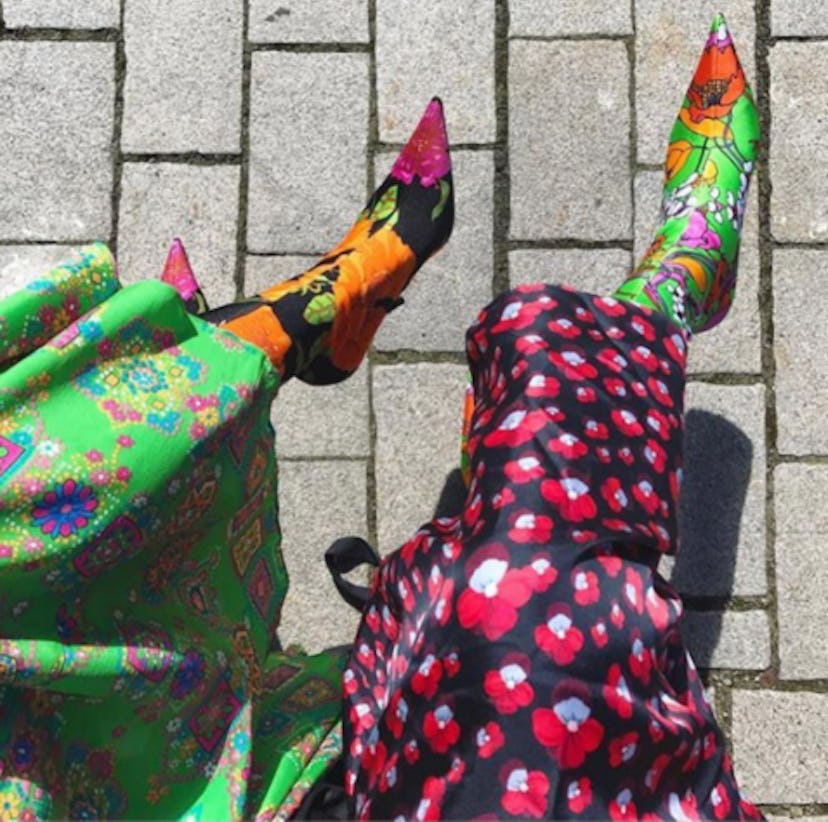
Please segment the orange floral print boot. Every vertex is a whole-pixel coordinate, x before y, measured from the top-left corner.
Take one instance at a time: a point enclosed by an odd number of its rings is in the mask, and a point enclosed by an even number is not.
[[[285,380],[294,374],[304,381],[316,384],[337,383],[357,369],[385,315],[402,302],[401,294],[421,265],[447,241],[453,226],[454,209],[451,167],[441,101],[434,97],[385,180],[373,195],[346,237],[310,270],[262,292],[258,297],[210,312],[204,318],[215,322],[262,347]]]

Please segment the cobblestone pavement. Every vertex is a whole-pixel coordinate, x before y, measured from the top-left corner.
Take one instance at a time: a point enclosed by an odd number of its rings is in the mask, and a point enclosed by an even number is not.
[[[750,199],[736,309],[722,328],[693,343],[682,554],[669,571],[688,601],[686,633],[698,662],[708,669],[720,719],[731,736],[744,789],[774,817],[828,818],[828,424],[828,327],[824,313],[828,260],[828,4],[815,0],[728,0],[679,3],[663,0],[225,0],[0,0],[0,276],[5,291],[61,256],[67,246],[106,237],[117,248],[125,280],[157,276],[172,234],[181,234],[213,305],[298,271],[340,237],[433,93],[444,97],[453,144],[458,192],[457,228],[449,247],[417,277],[403,309],[390,316],[367,363],[349,383],[324,391],[289,383],[273,410],[279,436],[285,549],[294,582],[283,637],[315,647],[348,640],[355,622],[326,579],[320,553],[336,535],[360,533],[389,551],[432,513],[458,457],[458,430],[464,380],[463,330],[492,293],[531,279],[563,280],[593,290],[610,290],[645,247],[657,216],[662,148],[717,5],[725,12],[759,98],[769,150]]]

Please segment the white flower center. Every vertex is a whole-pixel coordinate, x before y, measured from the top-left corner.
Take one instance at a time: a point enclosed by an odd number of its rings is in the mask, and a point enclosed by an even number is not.
[[[558,613],[548,620],[547,626],[553,634],[560,639],[564,639],[572,624],[571,619],[562,613]]]
[[[496,596],[498,589],[498,585],[508,569],[508,563],[504,560],[495,559],[491,558],[484,561],[475,571],[469,580],[469,584],[472,589],[478,593],[483,593],[488,599]]]
[[[566,726],[568,730],[572,730],[570,723],[575,723],[575,731],[588,718],[591,712],[588,706],[579,698],[573,696],[556,703],[553,709],[559,720]]]
[[[523,528],[530,529],[535,527],[536,520],[534,514],[530,513],[526,513],[520,515],[515,522],[515,526],[518,528]]]
[[[528,773],[526,769],[520,768],[512,771],[507,778],[507,790],[525,792],[528,790]]]
[[[527,674],[521,666],[516,664],[510,664],[505,666],[500,670],[500,674],[508,690],[512,690],[518,685],[524,682],[527,678]]]
[[[520,314],[521,306],[521,302],[512,302],[505,307],[501,315],[501,320],[512,320]]]
[[[518,428],[527,414],[526,410],[518,410],[509,413],[499,426],[500,430],[514,430]]]

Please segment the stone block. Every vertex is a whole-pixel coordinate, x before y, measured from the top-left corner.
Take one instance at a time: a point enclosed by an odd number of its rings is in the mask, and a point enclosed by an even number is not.
[[[690,373],[730,372],[735,373],[758,373],[761,369],[761,324],[759,306],[758,191],[755,182],[750,195],[744,223],[738,267],[738,280],[735,300],[729,314],[719,326],[695,337],[690,345],[689,368]],[[636,217],[635,222],[635,263],[642,259],[660,224],[662,172],[643,171],[636,174],[635,187]]]
[[[828,619],[828,601],[824,593],[828,587],[828,509],[825,498],[825,490],[828,486],[828,466],[816,465],[790,464],[777,466],[774,476],[774,500],[776,515],[776,537],[775,544],[777,603],[779,630],[780,675],[784,678],[803,679],[828,678],[828,645],[825,641],[824,627]]]
[[[211,0],[208,12],[203,4],[189,0],[142,0],[125,4],[124,35],[127,67],[124,94],[122,148],[125,152],[154,153],[198,152],[202,153],[239,152],[242,80],[242,5],[234,0]]]
[[[369,421],[368,367],[364,364],[346,381],[328,386],[307,385],[298,379],[291,380],[281,388],[272,410],[272,419],[277,435],[277,454],[281,457],[368,457],[370,448]]]
[[[247,240],[249,252],[323,253],[336,245],[355,219],[366,200],[366,157],[368,133],[368,55],[351,53],[317,53],[271,52],[254,54],[252,66],[249,207]]]
[[[771,24],[773,36],[822,37],[828,35],[828,7],[820,0],[798,0],[794,3],[782,0],[771,4]]]
[[[622,0],[612,3],[606,3],[601,0],[534,0],[511,0],[509,5],[510,33],[511,37],[532,36],[555,37],[587,34],[612,35],[628,34],[632,32],[630,0]]]
[[[689,384],[686,395],[685,465],[679,516],[680,546],[675,562],[666,564],[668,574],[681,593],[696,596],[761,595],[767,592],[765,562],[766,548],[765,501],[766,492],[765,395],[764,386],[725,386],[693,382]]]
[[[447,245],[418,273],[404,294],[405,305],[391,313],[384,322],[377,337],[376,346],[380,350],[413,349],[428,351],[465,350],[464,332],[492,296],[493,260],[493,187],[494,163],[491,151],[455,151],[452,158],[455,184],[455,227]],[[384,153],[378,161],[377,181],[383,179],[394,157]]]
[[[126,163],[123,168],[120,210],[118,259],[123,282],[160,277],[171,239],[176,235],[182,239],[195,273],[211,307],[234,301],[237,234],[236,224],[239,188],[239,168],[235,166],[202,166],[173,163]]]
[[[459,468],[461,423],[464,394],[468,376],[467,369],[460,365],[421,363],[408,365],[376,366],[373,370],[373,408],[376,421],[376,471],[378,539],[383,554],[396,549],[412,535],[418,527],[432,518],[441,496],[449,491],[445,488],[448,475]]]
[[[0,247],[0,299],[18,291],[36,278],[44,274],[71,256],[74,247],[63,245],[9,245]]]
[[[515,40],[510,42],[509,93],[509,120],[511,199],[511,237],[518,239],[574,238],[607,241],[632,237],[629,158],[629,62],[625,44],[617,41],[533,41]],[[576,94],[569,79],[577,76]]]
[[[492,142],[496,135],[494,78],[495,2],[491,0],[458,0],[450,4],[437,0],[383,0],[376,4],[376,48],[379,137],[382,142],[404,142],[409,134],[409,123],[415,122],[431,97],[440,96],[445,104],[449,137],[453,143]]]
[[[276,2],[269,0],[250,0],[249,39],[254,43],[331,43],[367,42],[369,38],[367,0],[287,0]]]
[[[324,561],[324,553],[333,541],[344,536],[367,536],[366,489],[368,484],[365,461],[330,461],[298,462],[281,461],[279,465],[279,491],[280,521],[283,533],[282,547],[289,577],[289,589],[278,634],[283,647],[298,642],[311,654],[328,647],[353,642],[360,615],[342,600],[333,583]]]
[[[824,803],[828,797],[828,745],[828,693],[756,691],[735,689],[732,695],[732,738],[735,766],[742,790],[754,803],[773,804]]]
[[[636,42],[635,85],[638,146],[637,153],[639,162],[660,164],[664,158],[670,132],[704,47],[713,16],[722,9],[718,0],[702,0],[692,3],[676,3],[671,0],[635,0]],[[726,7],[728,26],[734,39],[737,51],[750,83],[756,90],[755,53],[755,3],[750,0],[733,0]]]
[[[509,252],[509,274],[511,287],[540,282],[569,285],[584,291],[599,294],[610,294],[625,278],[630,270],[630,253],[622,249],[520,249]]]
[[[770,52],[772,122],[770,168],[773,187],[771,206],[771,228],[774,239],[781,242],[828,242],[828,135],[824,124],[828,116],[828,84],[818,79],[828,77],[828,54],[822,42],[777,42]]]
[[[203,154],[240,151],[242,72],[242,6],[234,0],[212,0],[208,14],[203,4],[187,0],[143,0],[139,3],[126,3],[124,17],[124,41],[127,65],[124,93],[124,116],[121,148],[126,152],[150,153],[199,152]]]
[[[118,28],[120,24],[120,0],[80,0],[76,2],[66,2],[66,0],[3,0],[3,17],[6,27],[11,29],[26,28],[57,28],[93,30]]]
[[[114,76],[114,44],[86,42],[1,42],[0,49],[0,143],[3,147],[3,159],[0,163],[0,240],[53,240],[71,242],[108,237],[111,223],[112,141],[115,93]]]
[[[681,621],[681,632],[687,646],[697,665],[703,668],[718,668],[734,670],[764,670],[771,665],[770,634],[768,615],[764,610],[739,612],[704,612],[686,611]]]
[[[828,358],[824,355],[828,345],[828,327],[826,323],[823,297],[828,268],[828,250],[776,249],[773,256],[774,278],[774,351],[776,371],[777,444],[781,454],[828,454],[828,428],[825,424],[825,410],[828,406]]]

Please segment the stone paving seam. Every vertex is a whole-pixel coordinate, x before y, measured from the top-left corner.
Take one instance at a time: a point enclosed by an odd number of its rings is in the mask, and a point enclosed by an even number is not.
[[[633,40],[635,35],[628,34],[608,33],[607,34],[595,33],[582,34],[575,33],[569,34],[535,35],[512,35],[508,38],[510,42],[521,41],[544,42],[552,43],[561,41],[568,42],[616,41],[629,42]]]
[[[368,0],[367,6],[368,24],[368,61],[368,138],[366,144],[366,197],[369,197],[377,185],[376,164],[376,157],[380,143],[379,132],[378,76],[377,59],[377,0]],[[376,471],[377,465],[377,422],[374,399],[375,370],[378,354],[373,347],[368,351],[367,362],[368,443],[368,456],[366,464],[366,521],[369,542],[377,551],[379,543],[378,506]]]
[[[115,49],[115,89],[114,112],[111,150],[113,167],[112,176],[111,209],[111,227],[109,241],[109,247],[117,260],[120,222],[120,207],[124,161],[121,145],[121,138],[124,108],[126,73],[126,55],[125,40],[123,35],[126,0],[119,0],[119,26]]]
[[[240,133],[239,138],[240,158],[240,170],[236,244],[236,267],[234,273],[234,282],[237,300],[245,297],[247,253],[248,196],[250,173],[250,138],[252,66],[252,51],[250,39],[250,0],[243,0],[242,13],[242,83],[240,113]]]
[[[195,152],[146,152],[122,152],[123,162],[155,163],[170,163],[185,164],[197,166],[202,165],[238,165],[241,161],[241,151],[235,152],[222,152],[214,153],[193,151]]]
[[[277,43],[263,43],[248,41],[250,52],[285,52],[308,53],[371,53],[370,44],[356,43]]]
[[[556,237],[558,238],[526,239],[509,238],[505,242],[508,251],[514,251],[527,249],[552,250],[570,249],[575,250],[622,250],[632,252],[634,240],[619,238],[608,240],[592,240],[575,237]]]
[[[765,397],[766,492],[765,499],[766,547],[766,574],[768,585],[768,617],[770,629],[771,670],[778,681],[781,666],[777,599],[778,593],[775,562],[776,522],[774,501],[775,483],[775,469],[778,459],[777,434],[773,299],[773,252],[770,244],[771,232],[771,181],[769,164],[771,127],[771,83],[770,60],[771,13],[770,0],[757,0],[755,7],[756,21],[755,65],[756,77],[756,98],[764,146],[757,165],[754,195],[759,201],[759,300],[762,371],[766,388]]]
[[[508,81],[509,77],[509,15],[508,0],[497,0],[495,7],[494,62],[495,124],[493,199],[493,217],[492,221],[493,241],[492,295],[508,290],[510,283],[509,241],[511,212],[511,193],[509,143],[508,137],[509,119]]]
[[[0,29],[0,41],[38,42],[42,41],[65,42],[116,42],[121,34],[121,29],[71,29],[37,28],[26,27],[28,28],[13,29],[5,28]]]

